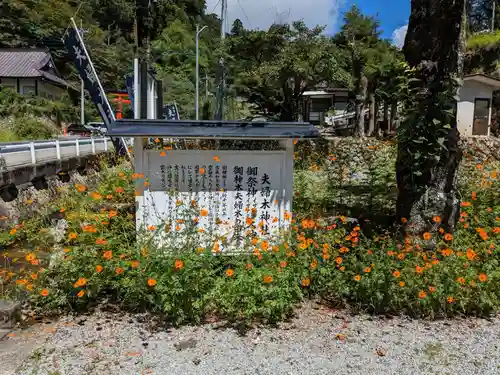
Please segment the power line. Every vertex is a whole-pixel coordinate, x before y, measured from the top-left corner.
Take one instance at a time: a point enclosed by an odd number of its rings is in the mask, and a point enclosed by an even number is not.
[[[210,14],[214,13],[215,10],[220,3],[221,1],[222,0],[218,0],[218,1],[210,13]]]
[[[240,1],[241,0],[237,0],[238,3],[248,23],[250,27],[250,29],[253,29],[252,25],[246,12]]]

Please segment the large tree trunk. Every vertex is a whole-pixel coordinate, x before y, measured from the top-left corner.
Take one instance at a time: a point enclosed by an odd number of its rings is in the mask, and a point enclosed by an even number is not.
[[[374,104],[375,123],[375,134],[379,135],[380,130],[379,121],[379,117],[380,101],[375,99]]]
[[[375,97],[373,91],[370,91],[368,95],[369,113],[369,122],[368,127],[367,136],[373,136],[375,131],[376,112],[375,111]]]
[[[385,134],[389,134],[390,132],[389,113],[389,104],[387,100],[385,101],[384,102],[384,113],[383,117],[384,131]]]
[[[397,114],[397,109],[398,103],[396,102],[392,102],[391,105],[390,111],[389,130],[389,134],[396,129],[395,122],[395,121]]]
[[[461,152],[458,146],[459,133],[456,127],[456,101],[452,98],[458,91],[453,79],[462,75],[463,57],[465,33],[465,0],[412,0],[410,19],[403,52],[409,65],[416,68],[416,77],[420,81],[411,81],[415,96],[407,104],[407,114],[399,140],[398,155],[396,164],[399,193],[397,203],[397,219],[404,223],[404,228],[407,233],[415,235],[426,231],[435,232],[440,224],[433,223],[432,218],[436,216],[440,217],[445,230],[452,231],[458,219],[459,211],[459,198],[456,185],[458,165],[461,159]],[[451,115],[445,110],[451,110]]]
[[[356,97],[356,107],[355,111],[357,128],[357,132],[358,136],[363,137],[365,136],[365,105],[367,93],[368,81],[366,76],[362,75],[359,81],[359,88],[358,93]]]

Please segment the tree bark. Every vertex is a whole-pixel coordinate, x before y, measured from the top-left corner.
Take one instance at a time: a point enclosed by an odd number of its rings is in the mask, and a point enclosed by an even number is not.
[[[387,100],[385,101],[384,102],[384,115],[383,119],[384,127],[384,133],[386,134],[390,134],[389,112],[389,104]]]
[[[368,80],[367,80],[366,76],[362,75],[360,79],[359,87],[359,91],[356,100],[356,114],[357,132],[358,136],[363,137],[365,136],[365,105],[367,93]]]
[[[392,131],[396,130],[395,121],[397,114],[397,109],[398,103],[396,102],[392,102],[391,105],[390,111],[389,130],[389,135]]]
[[[376,100],[375,98],[374,102],[375,126],[374,130],[374,134],[380,135],[379,134],[380,129],[379,124],[379,114],[380,104],[379,100]]]
[[[465,38],[465,0],[411,0],[411,14],[403,52],[409,65],[416,68],[416,75],[419,80],[415,85],[416,95],[406,104],[412,111],[403,124],[405,134],[400,138],[396,166],[396,174],[399,193],[397,201],[397,220],[405,223],[404,229],[408,234],[416,235],[426,231],[435,232],[440,226],[432,221],[432,217],[439,216],[445,230],[452,232],[458,219],[460,202],[457,187],[457,171],[461,158],[461,151],[458,145],[459,133],[456,127],[456,102],[453,98],[457,89],[449,83],[462,75]],[[437,142],[444,146],[431,158],[423,160],[415,155],[421,152],[425,158],[428,154],[427,144]],[[443,134],[440,139],[432,130],[423,143],[418,143],[418,137],[422,134],[421,130],[432,126]],[[419,165],[419,174],[415,174],[415,165]],[[450,109],[453,114],[446,113],[445,109]],[[435,126],[437,119],[442,126]]]
[[[368,95],[369,113],[369,122],[368,127],[367,136],[373,136],[375,131],[375,121],[376,117],[375,108],[375,98],[374,94],[371,90]]]

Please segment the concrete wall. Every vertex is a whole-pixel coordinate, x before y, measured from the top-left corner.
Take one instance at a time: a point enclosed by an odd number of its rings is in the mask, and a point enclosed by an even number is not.
[[[488,122],[491,127],[491,107],[493,88],[482,83],[468,80],[464,82],[464,84],[460,90],[459,95],[460,99],[457,110],[457,126],[462,136],[472,136],[474,117],[474,111],[475,99],[490,99],[490,109]],[[488,129],[488,134],[489,136],[490,129]]]

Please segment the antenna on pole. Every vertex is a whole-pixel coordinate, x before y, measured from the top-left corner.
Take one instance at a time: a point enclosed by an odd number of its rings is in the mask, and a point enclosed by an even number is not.
[[[224,102],[224,88],[225,84],[224,73],[224,59],[222,56],[219,61],[218,83],[216,101],[217,106],[216,113],[216,120],[223,120]],[[221,44],[223,46],[226,32],[225,27],[225,22],[227,13],[227,9],[226,0],[221,0]]]

